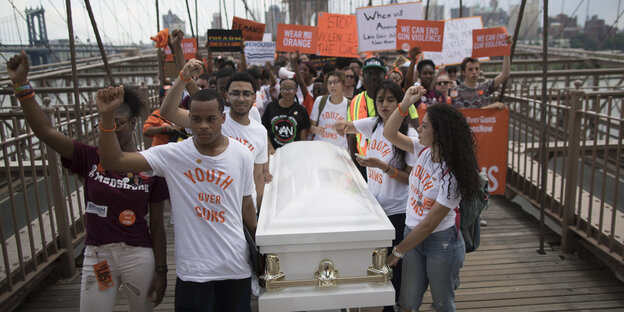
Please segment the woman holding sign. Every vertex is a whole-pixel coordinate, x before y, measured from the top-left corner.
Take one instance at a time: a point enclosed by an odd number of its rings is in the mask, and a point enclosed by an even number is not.
[[[394,266],[402,258],[402,285],[399,303],[403,311],[418,310],[422,302],[423,295],[430,285],[433,299],[433,307],[437,311],[455,311],[455,290],[459,285],[459,272],[464,260],[465,252],[464,241],[455,223],[456,211],[462,198],[472,197],[478,190],[478,174],[479,170],[476,157],[474,136],[465,118],[456,108],[446,104],[430,105],[418,129],[419,136],[415,138],[402,134],[399,129],[410,106],[417,102],[425,92],[424,87],[410,87],[407,91],[404,99],[390,117],[383,133],[388,140],[401,149],[418,156],[416,163],[409,176],[409,198],[407,202],[404,239],[394,246],[392,253],[388,258],[388,264]]]

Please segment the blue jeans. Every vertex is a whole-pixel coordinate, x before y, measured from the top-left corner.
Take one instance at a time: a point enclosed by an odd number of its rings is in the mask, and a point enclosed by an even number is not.
[[[423,296],[430,285],[433,299],[433,306],[438,312],[455,311],[455,295],[454,290],[459,287],[459,272],[465,256],[465,250],[463,238],[456,230],[455,225],[445,230],[432,233],[416,247],[406,252],[402,262],[402,279],[399,303],[402,308],[418,310],[422,303]],[[404,233],[405,237],[410,233],[411,229],[406,227]]]

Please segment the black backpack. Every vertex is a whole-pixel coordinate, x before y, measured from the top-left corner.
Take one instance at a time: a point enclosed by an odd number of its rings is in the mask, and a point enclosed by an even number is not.
[[[460,203],[459,207],[460,221],[459,228],[465,243],[466,253],[469,253],[477,249],[480,243],[480,214],[487,209],[489,205],[489,198],[488,185],[489,180],[486,174],[480,171],[479,175],[480,190],[475,194],[473,198],[467,199],[463,199]]]

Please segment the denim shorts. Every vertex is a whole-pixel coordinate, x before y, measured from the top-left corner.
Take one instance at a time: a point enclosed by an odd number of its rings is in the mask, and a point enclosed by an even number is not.
[[[402,282],[399,303],[402,308],[418,310],[422,303],[423,296],[430,285],[433,299],[433,308],[440,312],[445,311],[455,311],[455,295],[454,290],[459,287],[459,272],[465,256],[465,249],[463,239],[454,226],[445,230],[432,233],[416,247],[406,252],[402,262]],[[413,230],[406,226],[404,233],[405,238]]]

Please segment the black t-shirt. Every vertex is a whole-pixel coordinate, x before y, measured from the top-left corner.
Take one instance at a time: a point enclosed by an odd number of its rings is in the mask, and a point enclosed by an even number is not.
[[[267,130],[270,138],[271,143],[274,148],[278,148],[285,145],[285,144],[300,140],[300,131],[310,128],[310,123],[309,116],[306,109],[302,105],[295,103],[290,107],[286,108],[280,107],[277,101],[273,101],[267,105],[267,106],[262,117],[262,123]]]

